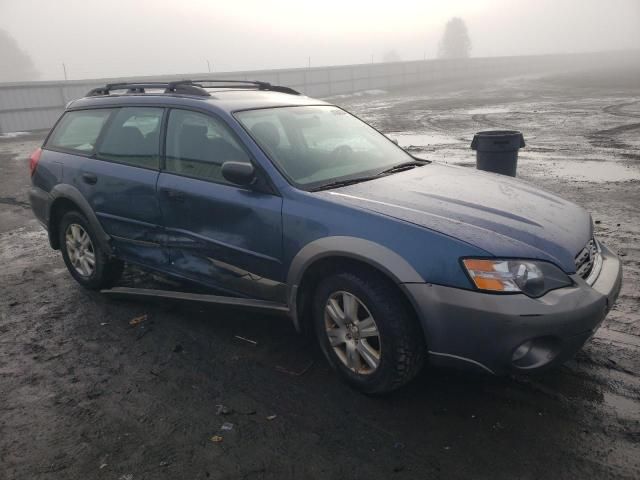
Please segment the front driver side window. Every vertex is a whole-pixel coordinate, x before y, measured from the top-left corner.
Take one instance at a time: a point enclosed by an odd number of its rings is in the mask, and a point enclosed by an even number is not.
[[[229,184],[223,177],[221,171],[222,164],[227,161],[244,162],[250,163],[248,155],[240,146],[226,125],[221,121],[209,116],[195,112],[183,110],[171,110],[169,118],[166,142],[166,171],[195,178]]]

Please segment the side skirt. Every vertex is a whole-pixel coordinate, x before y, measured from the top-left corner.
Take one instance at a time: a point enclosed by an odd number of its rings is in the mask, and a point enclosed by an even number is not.
[[[114,288],[102,290],[101,293],[113,296],[131,298],[166,299],[197,302],[204,303],[238,307],[253,310],[268,311],[276,313],[289,314],[289,309],[287,305],[263,300],[223,296],[176,291],[125,287],[114,287]]]

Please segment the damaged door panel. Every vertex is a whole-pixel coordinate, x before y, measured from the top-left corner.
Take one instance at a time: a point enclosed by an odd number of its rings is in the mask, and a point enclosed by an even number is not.
[[[221,290],[258,299],[284,302],[286,295],[282,259],[282,244],[281,197],[230,184],[221,174],[221,166],[225,161],[250,162],[249,156],[221,120],[196,112],[175,109],[170,112],[167,129],[165,170],[159,176],[157,189],[166,236],[166,246],[169,253],[171,271]]]

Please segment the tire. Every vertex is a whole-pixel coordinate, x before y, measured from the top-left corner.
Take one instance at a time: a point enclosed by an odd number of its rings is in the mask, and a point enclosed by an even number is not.
[[[85,216],[76,211],[69,211],[61,218],[59,226],[59,243],[64,261],[70,273],[77,282],[84,287],[91,290],[98,290],[111,287],[120,277],[125,264],[120,260],[108,257],[96,240],[96,236]],[[90,264],[93,257],[93,265]]]
[[[426,348],[424,337],[411,308],[392,283],[381,275],[364,269],[332,274],[319,283],[314,295],[313,306],[314,329],[321,349],[331,365],[349,385],[367,394],[384,394],[399,388],[414,378],[423,366]],[[342,329],[335,317],[341,317],[347,327]],[[354,308],[352,297],[357,301]]]

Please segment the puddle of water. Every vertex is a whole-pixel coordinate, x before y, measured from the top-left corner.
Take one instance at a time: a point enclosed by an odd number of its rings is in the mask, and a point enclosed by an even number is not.
[[[387,135],[393,139],[397,139],[400,146],[405,147],[424,147],[434,145],[456,144],[460,142],[457,139],[444,135],[436,133],[391,133]]]
[[[494,107],[486,107],[482,108],[478,108],[466,111],[467,114],[472,115],[476,115],[481,114],[479,115],[494,114],[507,113],[510,111],[508,108]]]
[[[542,172],[581,181],[596,183],[625,181],[632,180],[640,180],[640,169],[632,165],[604,161],[600,162],[596,161],[578,161],[567,160],[563,161],[552,161],[539,164],[536,169]]]

